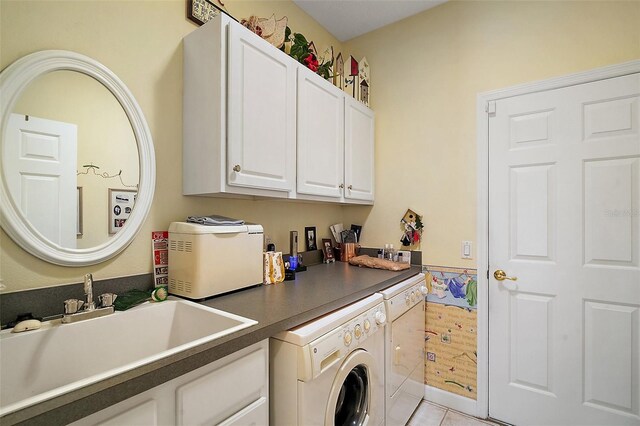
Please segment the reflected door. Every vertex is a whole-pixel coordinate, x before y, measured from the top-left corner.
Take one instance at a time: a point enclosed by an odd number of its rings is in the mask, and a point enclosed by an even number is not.
[[[66,248],[76,248],[77,212],[77,129],[76,125],[67,123],[17,114],[11,114],[6,132],[5,150],[3,159],[7,185],[13,199],[31,225],[52,242]]]
[[[513,424],[614,425],[640,425],[640,110],[640,74],[621,77],[499,100],[489,120],[489,199],[490,203],[489,358],[489,409],[491,417]],[[494,279],[494,271],[499,269],[517,281]]]

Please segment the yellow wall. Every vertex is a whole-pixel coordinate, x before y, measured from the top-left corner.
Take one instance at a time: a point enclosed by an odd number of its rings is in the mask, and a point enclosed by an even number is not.
[[[305,226],[317,226],[318,238],[329,237],[328,225],[343,221],[343,207],[329,204],[308,204],[279,201],[255,201],[203,198],[182,196],[181,142],[182,134],[182,38],[197,28],[185,15],[185,0],[157,1],[42,1],[2,0],[0,4],[0,68],[4,68],[17,59],[27,54],[44,49],[62,49],[75,51],[96,59],[114,71],[133,93],[145,114],[154,140],[157,165],[156,193],[150,213],[140,234],[124,252],[112,260],[96,266],[77,268],[57,267],[38,260],[18,247],[4,232],[0,232],[0,279],[8,291],[81,281],[84,272],[93,272],[96,279],[151,273],[150,233],[154,230],[166,230],[170,222],[184,219],[191,214],[223,214],[262,224],[266,234],[274,239],[278,249],[288,252],[288,230],[297,230],[302,236]],[[288,16],[291,30],[304,33],[322,52],[329,44],[340,48],[340,43],[290,1],[233,1],[227,2],[230,13],[238,19],[254,14],[261,16]]]
[[[227,0],[229,11],[238,18],[254,13],[260,16],[287,15],[293,30],[302,32],[315,41],[320,52],[330,43],[345,55],[352,53],[358,59],[365,54],[371,65],[372,107],[376,112],[376,203],[374,207],[342,207],[326,204],[308,204],[279,201],[252,201],[185,197],[181,195],[182,38],[197,27],[185,19],[185,1],[75,1],[71,2],[0,0],[0,67],[4,68],[19,57],[43,49],[69,49],[91,56],[112,69],[130,88],[145,113],[154,138],[158,172],[154,204],[140,235],[124,253],[101,265],[84,268],[60,268],[41,262],[20,249],[1,232],[0,278],[8,291],[79,281],[85,272],[93,272],[97,279],[151,272],[149,235],[152,230],[166,229],[169,223],[191,214],[216,213],[239,217],[263,224],[280,249],[287,250],[288,230],[317,225],[319,238],[328,236],[327,226],[336,222],[364,224],[362,243],[371,247],[391,242],[397,246],[400,235],[399,220],[408,207],[424,215],[426,244],[422,244],[424,263],[475,268],[475,260],[460,260],[460,240],[475,240],[476,155],[475,98],[479,92],[640,58],[640,2],[519,2],[453,1],[416,16],[351,41],[343,47],[291,2]]]
[[[345,49],[359,59],[365,54],[371,66],[371,92],[372,108],[376,113],[376,202],[373,209],[358,208],[359,222],[364,222],[363,244],[372,245],[397,241],[400,233],[389,224],[396,223],[408,207],[424,215],[425,228],[423,248],[423,264],[474,268],[476,260],[461,260],[460,255],[461,240],[476,240],[476,95],[482,92],[640,58],[640,1],[573,2],[467,1],[451,1],[433,9],[345,43]]]

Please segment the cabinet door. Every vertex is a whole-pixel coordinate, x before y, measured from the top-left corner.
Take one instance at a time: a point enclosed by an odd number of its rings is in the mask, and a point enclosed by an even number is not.
[[[293,190],[295,171],[295,63],[292,59],[237,23],[230,23],[228,36],[228,84],[227,181],[228,185],[284,191]]]
[[[297,136],[297,193],[334,197],[338,198],[342,197],[344,157],[344,95],[342,91],[309,70],[299,67],[298,76],[297,111],[298,115]]]
[[[253,352],[224,366],[184,384],[176,389],[176,415],[177,425],[203,425],[218,424],[223,420],[232,417],[239,412],[247,413],[267,402],[268,382],[268,351],[261,347]],[[261,424],[268,422],[268,409],[266,414],[263,418]],[[263,411],[257,410],[255,415]]]
[[[369,201],[374,201],[374,116],[373,111],[354,99],[346,96],[345,101],[345,193],[345,199]]]

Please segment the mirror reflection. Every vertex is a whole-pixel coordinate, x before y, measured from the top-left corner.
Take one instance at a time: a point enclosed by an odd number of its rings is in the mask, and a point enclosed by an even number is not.
[[[139,184],[139,157],[135,136],[126,114],[113,94],[97,80],[80,72],[64,70],[47,73],[34,80],[21,94],[12,112],[7,128],[4,133],[3,173],[11,196],[22,213],[45,238],[65,248],[91,248],[105,243],[124,226],[133,208]]]

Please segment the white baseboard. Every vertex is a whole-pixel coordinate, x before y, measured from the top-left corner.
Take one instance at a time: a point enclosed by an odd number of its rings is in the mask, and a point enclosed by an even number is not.
[[[477,414],[477,401],[427,385],[425,385],[425,392],[424,399],[429,401],[475,417]]]

